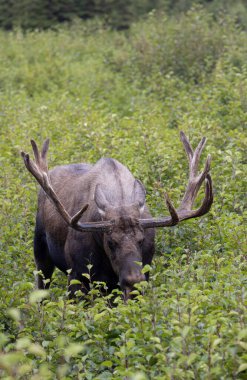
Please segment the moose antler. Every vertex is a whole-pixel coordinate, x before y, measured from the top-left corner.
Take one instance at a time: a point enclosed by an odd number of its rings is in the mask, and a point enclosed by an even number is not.
[[[109,221],[101,222],[92,222],[84,223],[78,222],[84,212],[88,209],[88,204],[84,205],[75,215],[71,217],[65,209],[58,197],[52,186],[49,176],[48,167],[46,157],[48,151],[49,143],[49,139],[46,139],[44,143],[40,154],[36,142],[33,140],[31,140],[35,161],[31,160],[28,154],[22,151],[21,154],[27,169],[36,179],[56,208],[58,212],[69,226],[79,231],[105,231],[109,229],[113,222]]]
[[[201,216],[208,212],[213,202],[212,181],[209,173],[211,160],[211,156],[208,155],[205,166],[202,172],[198,175],[198,165],[201,154],[206,142],[206,138],[204,136],[194,152],[185,134],[181,130],[180,137],[185,149],[189,162],[189,179],[187,187],[179,208],[176,210],[172,204],[167,194],[165,194],[166,198],[166,203],[170,213],[169,217],[154,218],[146,219],[140,219],[139,221],[143,228],[167,227],[175,225],[184,220]],[[205,195],[201,206],[195,210],[192,209],[196,197],[201,186],[205,180]]]

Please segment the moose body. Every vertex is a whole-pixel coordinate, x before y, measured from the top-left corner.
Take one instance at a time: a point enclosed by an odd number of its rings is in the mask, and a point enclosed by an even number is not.
[[[106,234],[99,231],[83,232],[77,231],[69,227],[58,213],[42,188],[39,194],[34,243],[34,252],[37,269],[41,271],[46,279],[50,279],[55,266],[66,273],[70,269],[69,280],[76,279],[81,282],[83,292],[88,290],[88,280],[81,274],[88,273],[88,264],[92,265],[90,275],[92,280],[105,282],[109,290],[116,288],[119,281],[122,288],[127,291],[131,290],[134,283],[147,279],[141,272],[142,266],[151,263],[154,251],[154,229],[143,229],[138,223],[138,218],[150,218],[151,216],[145,204],[145,190],[142,184],[134,178],[128,169],[116,160],[108,158],[102,158],[95,165],[77,164],[57,167],[48,173],[54,190],[68,212],[73,215],[77,212],[81,205],[88,204],[87,210],[82,214],[81,221],[99,222],[104,218],[116,220],[116,225]],[[72,295],[81,285],[71,285],[70,290]],[[39,275],[38,280],[39,289],[44,286],[43,278]]]
[[[166,203],[171,216],[156,218],[151,216],[145,203],[145,188],[139,180],[135,179],[128,169],[115,159],[107,158],[100,159],[95,165],[83,164],[75,164],[59,166],[48,172],[46,157],[50,140],[46,140],[40,153],[35,142],[31,139],[35,161],[30,160],[29,155],[22,151],[22,156],[26,167],[42,187],[39,194],[34,243],[34,253],[37,270],[42,272],[37,279],[39,288],[49,287],[49,282],[55,267],[69,274],[69,289],[72,298],[78,289],[87,294],[89,287],[88,276],[82,276],[90,271],[91,280],[105,282],[109,291],[117,287],[119,282],[126,300],[136,283],[148,278],[148,273],[142,274],[142,267],[147,264],[151,264],[154,252],[155,227],[167,227],[175,225],[184,220],[201,216],[208,212],[213,202],[212,183],[209,172],[211,158],[209,154],[202,172],[198,173],[199,158],[207,139],[202,139],[194,152],[185,134],[181,132],[181,137],[189,162],[189,181],[179,208],[175,209],[166,193]],[[201,206],[193,211],[193,205],[198,192],[203,182],[205,182],[205,196]]]

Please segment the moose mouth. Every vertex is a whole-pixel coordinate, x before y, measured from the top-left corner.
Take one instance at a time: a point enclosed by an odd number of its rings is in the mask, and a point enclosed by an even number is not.
[[[130,294],[133,289],[132,287],[125,287],[123,290],[123,294],[124,302],[127,303],[128,299],[132,298],[131,294]]]

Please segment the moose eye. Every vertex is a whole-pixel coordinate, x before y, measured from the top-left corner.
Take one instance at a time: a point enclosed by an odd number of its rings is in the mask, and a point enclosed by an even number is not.
[[[112,250],[116,249],[117,245],[118,244],[114,241],[110,240],[108,241],[108,245],[110,249],[111,250]]]
[[[144,238],[143,238],[139,240],[138,239],[138,243],[140,247],[142,247],[144,240]]]

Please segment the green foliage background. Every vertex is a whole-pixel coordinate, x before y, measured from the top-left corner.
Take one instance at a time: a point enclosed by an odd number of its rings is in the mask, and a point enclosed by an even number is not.
[[[246,32],[237,24],[230,13],[217,18],[201,8],[197,7],[176,17],[153,13],[145,20],[132,25],[127,34],[108,30],[99,22],[79,23],[53,31],[23,33],[20,29],[10,33],[0,32],[0,105],[0,206],[0,285],[0,377],[4,379],[183,379],[245,379],[247,371],[247,308],[246,219],[247,73],[246,58],[247,43]],[[211,213],[198,220],[192,220],[173,228],[160,230],[157,235],[157,252],[151,271],[151,281],[136,288],[137,297],[124,306],[120,293],[116,292],[115,307],[111,307],[111,296],[101,298],[97,285],[93,285],[87,303],[71,304],[66,296],[66,277],[57,271],[48,294],[35,290],[32,245],[36,204],[37,186],[24,167],[20,157],[20,150],[31,151],[29,140],[34,137],[40,144],[47,136],[51,138],[49,166],[82,161],[94,162],[102,156],[113,156],[128,166],[136,177],[142,180],[148,190],[147,201],[154,216],[166,214],[162,190],[167,189],[175,204],[179,203],[187,178],[187,163],[179,138],[179,130],[184,130],[194,146],[204,134],[208,139],[203,159],[211,152],[215,200]]]

